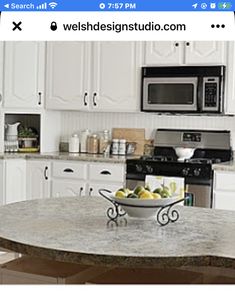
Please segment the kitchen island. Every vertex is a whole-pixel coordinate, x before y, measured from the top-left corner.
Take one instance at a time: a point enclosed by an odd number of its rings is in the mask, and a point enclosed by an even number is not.
[[[228,211],[178,206],[180,217],[178,221],[163,227],[159,225],[155,219],[135,219],[124,216],[115,222],[107,219],[106,211],[110,204],[100,197],[82,197],[78,198],[59,198],[27,201],[11,204],[0,208],[0,247],[31,256],[53,260],[80,264],[114,268],[114,267],[131,268],[168,268],[191,267],[218,267],[235,270],[235,237],[234,233],[235,221],[235,212]]]

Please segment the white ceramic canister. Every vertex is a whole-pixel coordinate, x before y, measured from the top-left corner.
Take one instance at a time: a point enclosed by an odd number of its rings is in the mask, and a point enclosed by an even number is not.
[[[89,129],[85,129],[87,130],[83,130],[81,133],[80,140],[80,152],[83,153],[87,153],[87,139],[90,134],[90,130]]]
[[[70,137],[69,142],[69,153],[79,153],[79,138],[78,134],[74,134]]]
[[[125,155],[126,153],[126,140],[124,139],[120,139],[119,143],[119,147],[118,154],[121,155]]]

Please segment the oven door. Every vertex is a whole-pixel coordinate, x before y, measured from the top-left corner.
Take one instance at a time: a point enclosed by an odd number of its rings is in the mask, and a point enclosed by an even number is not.
[[[169,112],[182,111],[188,111],[197,112],[197,99],[198,77],[166,77],[162,78],[154,77],[156,78],[151,78],[143,78],[142,109],[144,111],[165,111]]]

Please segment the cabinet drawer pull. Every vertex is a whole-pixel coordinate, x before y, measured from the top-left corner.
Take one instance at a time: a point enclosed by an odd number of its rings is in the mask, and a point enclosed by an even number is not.
[[[100,172],[100,174],[105,175],[111,175],[111,172],[107,170],[104,170]]]
[[[48,180],[48,176],[47,173],[48,169],[47,165],[44,169],[44,176],[45,180]]]
[[[85,91],[84,98],[84,106],[87,106],[87,103],[86,98],[88,95],[87,91],[86,93]]]
[[[63,170],[63,172],[70,173],[74,173],[74,169],[73,171],[71,168],[67,168]]]
[[[39,96],[38,105],[41,105],[41,99],[42,93],[40,92],[39,91],[38,96]]]
[[[80,188],[79,196],[81,196],[83,189],[83,187]]]
[[[90,197],[93,190],[93,188],[90,188],[89,191],[89,195]]]
[[[176,41],[175,46],[178,47],[179,45],[178,41],[177,43]]]
[[[96,106],[97,106],[96,99],[97,94],[96,91],[93,95],[93,105]]]
[[[186,42],[186,46],[190,46],[190,42]]]

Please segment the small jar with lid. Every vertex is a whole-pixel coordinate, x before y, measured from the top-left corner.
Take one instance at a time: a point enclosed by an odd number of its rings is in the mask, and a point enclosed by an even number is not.
[[[88,135],[87,142],[87,152],[91,154],[98,154],[99,150],[99,138],[97,134],[93,134],[89,136]]]
[[[118,154],[121,155],[125,155],[126,153],[126,140],[124,139],[120,139],[119,143],[119,147]]]
[[[119,139],[113,139],[112,142],[112,154],[114,155],[118,155],[119,153]]]
[[[79,138],[78,134],[73,134],[71,138],[70,136],[69,145],[69,153],[79,153]]]
[[[107,150],[108,146],[110,146],[110,134],[109,130],[105,130],[101,133],[99,143],[99,152],[100,154],[104,154]]]

